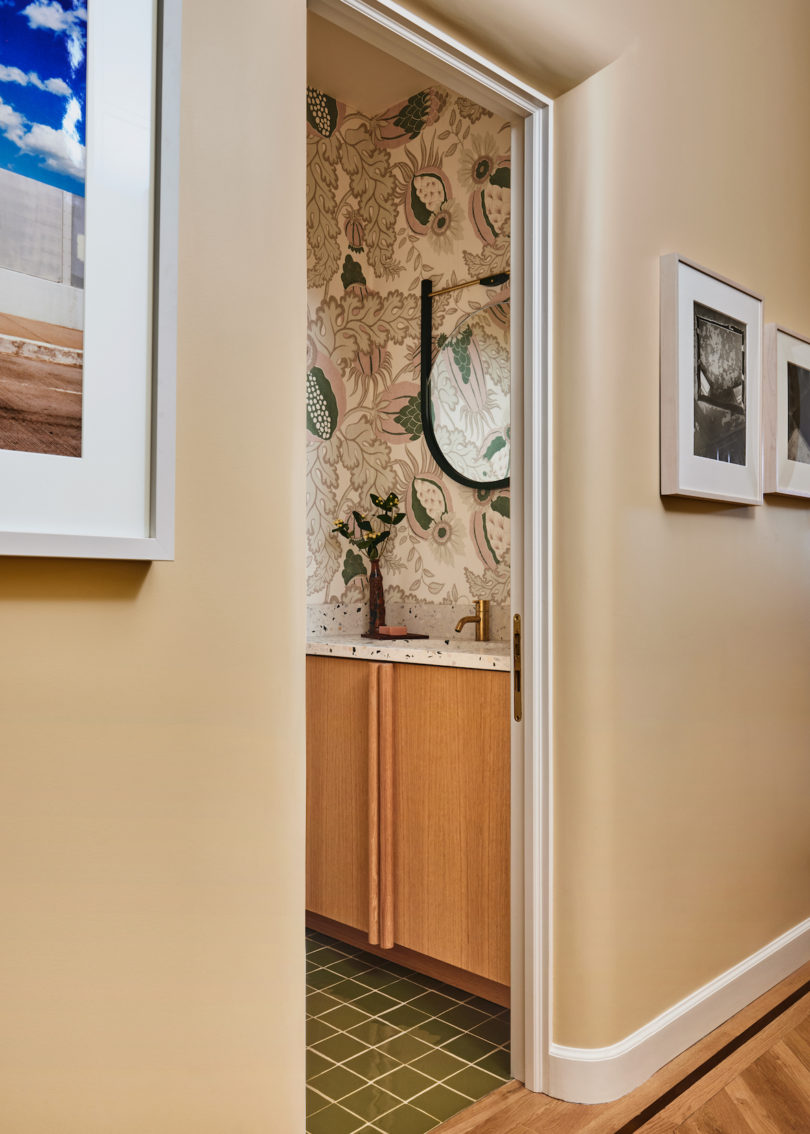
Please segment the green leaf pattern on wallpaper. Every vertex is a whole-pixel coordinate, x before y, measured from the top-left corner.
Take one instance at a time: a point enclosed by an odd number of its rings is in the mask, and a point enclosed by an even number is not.
[[[506,602],[509,590],[509,490],[475,491],[448,480],[433,460],[423,439],[419,392],[420,279],[430,276],[436,288],[508,268],[510,230],[509,125],[479,106],[440,87],[430,87],[374,116],[365,115],[310,87],[307,98],[308,174],[307,205],[308,269],[308,329],[306,392],[308,593],[312,602],[359,599],[366,577],[333,534],[334,519],[345,518],[372,493],[398,493],[407,516],[389,541],[382,564],[388,598],[457,602],[478,596]],[[506,297],[509,290],[480,287],[434,299],[434,338],[451,331],[461,317],[493,299]],[[502,360],[501,382],[508,382],[508,360]]]

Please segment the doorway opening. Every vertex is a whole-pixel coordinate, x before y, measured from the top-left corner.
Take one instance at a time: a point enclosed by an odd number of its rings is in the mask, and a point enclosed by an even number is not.
[[[355,0],[321,0],[310,13],[310,68],[307,104],[309,299],[307,391],[308,467],[308,827],[307,932],[311,1134],[327,1129],[429,1130],[512,1075],[541,1090],[546,1017],[547,865],[547,573],[545,315],[545,246],[547,103],[540,97],[400,11]],[[420,390],[419,323],[426,289],[434,296],[427,341],[434,356],[445,348],[444,408],[452,410],[439,427]],[[455,477],[424,441],[425,411],[458,460],[490,459],[490,474],[478,488]],[[369,581],[382,567],[388,628],[406,627],[407,641],[358,642],[368,620]],[[511,428],[500,419],[474,454],[460,452],[479,426],[472,413],[493,408],[485,378],[511,402]],[[481,607],[472,618],[472,599],[487,599],[488,636]],[[512,654],[519,641],[522,665],[513,673]]]

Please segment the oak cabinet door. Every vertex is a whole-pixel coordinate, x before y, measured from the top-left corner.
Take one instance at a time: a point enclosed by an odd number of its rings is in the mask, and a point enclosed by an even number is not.
[[[407,664],[394,665],[393,746],[394,932],[396,943],[503,984],[509,984],[510,928],[509,920],[510,774],[509,674],[498,672]]]
[[[367,933],[369,925],[369,697],[372,662],[311,656],[307,658],[307,834],[306,909]]]

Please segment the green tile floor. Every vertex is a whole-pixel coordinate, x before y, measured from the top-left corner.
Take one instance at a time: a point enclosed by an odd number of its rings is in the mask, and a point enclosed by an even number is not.
[[[309,930],[307,936],[307,1134],[372,1134],[423,1134],[509,1080],[509,1010]]]

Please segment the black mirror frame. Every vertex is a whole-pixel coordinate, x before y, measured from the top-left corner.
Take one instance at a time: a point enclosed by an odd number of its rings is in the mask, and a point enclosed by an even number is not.
[[[465,476],[451,465],[441,449],[436,438],[432,422],[429,392],[431,371],[433,363],[432,340],[433,306],[432,302],[433,284],[430,279],[423,279],[421,284],[420,367],[421,372],[420,401],[423,434],[431,455],[442,470],[456,482],[473,489],[491,490],[509,487],[510,477],[488,482],[473,480]]]

